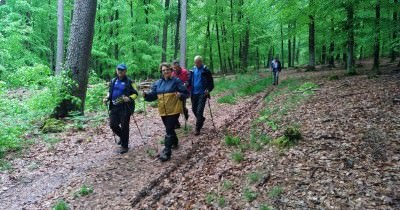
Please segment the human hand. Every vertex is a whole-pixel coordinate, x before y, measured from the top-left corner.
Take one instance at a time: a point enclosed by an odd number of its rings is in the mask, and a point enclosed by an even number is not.
[[[127,103],[131,101],[131,99],[129,97],[125,96],[122,97],[122,98],[125,103]]]

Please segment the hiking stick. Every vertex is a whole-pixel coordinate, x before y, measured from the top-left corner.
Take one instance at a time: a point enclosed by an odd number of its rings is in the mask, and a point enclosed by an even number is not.
[[[215,125],[213,116],[210,102],[210,97],[208,95],[207,99],[208,98],[207,102],[208,100],[208,105],[209,109],[212,122],[215,132],[217,132],[216,126]]]

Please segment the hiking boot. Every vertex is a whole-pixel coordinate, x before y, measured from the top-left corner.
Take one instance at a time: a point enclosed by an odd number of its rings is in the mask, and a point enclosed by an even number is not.
[[[163,162],[170,160],[171,154],[171,149],[168,149],[166,146],[161,153],[159,155],[159,160],[161,160]]]
[[[118,136],[118,139],[116,143],[118,144],[116,145],[121,145],[121,140]]]
[[[128,152],[129,150],[129,148],[125,147],[121,147],[117,152],[120,154],[124,154]]]
[[[196,129],[194,134],[195,136],[199,136],[200,134],[200,129]]]
[[[167,161],[170,159],[172,151],[171,150],[172,146],[174,142],[174,136],[168,135],[166,135],[165,138],[164,143],[165,147],[161,153],[160,153],[158,157],[162,162]]]

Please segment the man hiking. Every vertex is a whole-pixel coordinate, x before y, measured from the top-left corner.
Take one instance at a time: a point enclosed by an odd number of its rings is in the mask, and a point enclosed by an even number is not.
[[[172,67],[174,71],[172,72],[172,76],[180,79],[185,87],[188,87],[188,82],[189,76],[188,71],[184,68],[180,66],[179,61],[174,61]],[[189,117],[188,110],[186,107],[186,99],[184,99],[183,101],[182,99],[183,107],[183,113],[186,121]],[[178,120],[177,128],[180,128],[181,126],[180,122]]]
[[[196,122],[195,135],[200,135],[200,131],[204,124],[205,118],[203,115],[207,99],[210,98],[210,93],[214,88],[214,83],[211,71],[209,70],[207,66],[203,65],[203,60],[201,56],[196,56],[194,59],[195,65],[190,72],[188,83],[189,88],[190,87],[192,107],[193,112],[196,118]]]
[[[109,104],[109,108],[110,126],[113,132],[119,137],[119,141],[117,143],[122,146],[118,152],[120,154],[128,153],[129,147],[129,128],[130,116],[134,113],[135,105],[134,100],[138,97],[138,92],[133,88],[132,84],[132,80],[127,77],[127,66],[124,64],[119,64],[116,69],[117,77],[112,79],[109,85],[109,90],[107,96],[103,100],[104,103],[110,102]]]
[[[278,85],[279,76],[279,72],[280,73],[282,68],[281,63],[278,58],[279,57],[274,57],[276,58],[272,60],[271,65],[271,70],[273,74],[273,85]]]
[[[166,130],[166,133],[164,143],[164,147],[163,151],[159,155],[159,159],[162,161],[167,161],[170,159],[172,152],[172,147],[178,147],[178,139],[177,135],[175,131],[175,126],[177,125],[179,116],[183,109],[183,105],[182,101],[188,97],[189,93],[187,89],[183,84],[181,80],[175,77],[172,77],[172,72],[173,70],[170,64],[166,63],[162,63],[160,66],[160,71],[162,75],[161,79],[160,79],[154,83],[150,92],[143,92],[144,99],[147,101],[154,101],[158,99],[158,110],[161,117]]]

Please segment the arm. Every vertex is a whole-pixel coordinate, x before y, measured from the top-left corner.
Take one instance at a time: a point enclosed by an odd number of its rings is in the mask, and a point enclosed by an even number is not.
[[[128,93],[130,99],[133,101],[138,97],[138,93],[137,91],[133,86],[132,81],[130,81],[129,91],[129,95]]]
[[[144,94],[144,97],[145,101],[153,101],[157,100],[157,91],[156,91],[157,89],[158,81],[154,83],[150,92]]]
[[[180,96],[180,100],[181,98],[182,100],[187,98],[189,97],[189,93],[187,89],[184,85],[182,81],[178,79],[176,79],[177,87],[177,92],[178,92]]]
[[[210,70],[208,68],[206,72],[207,88],[208,92],[211,92],[214,88],[214,82],[212,74]]]

